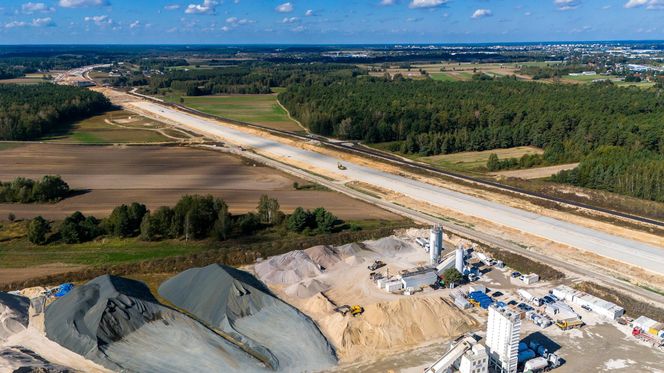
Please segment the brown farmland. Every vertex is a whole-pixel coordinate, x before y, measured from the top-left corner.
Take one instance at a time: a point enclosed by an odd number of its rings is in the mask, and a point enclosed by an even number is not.
[[[141,202],[153,209],[163,205],[173,205],[183,194],[211,194],[225,199],[235,214],[255,209],[260,195],[267,194],[278,199],[284,211],[289,212],[296,207],[314,208],[320,206],[328,208],[342,219],[396,219],[395,215],[332,191],[298,190],[293,189],[293,181],[303,184],[307,182],[274,169],[254,164],[235,156],[212,151],[181,147],[151,146],[96,146],[41,144],[28,144],[0,151],[0,181],[8,181],[20,177],[39,178],[44,175],[61,175],[71,188],[81,192],[56,204],[0,204],[0,220],[4,220],[12,212],[19,218],[30,218],[40,214],[49,219],[60,219],[78,210],[101,218],[109,214],[114,207],[122,203]]]

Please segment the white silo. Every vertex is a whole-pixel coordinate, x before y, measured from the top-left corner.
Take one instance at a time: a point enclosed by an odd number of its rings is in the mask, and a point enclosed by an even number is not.
[[[463,274],[464,266],[464,250],[463,246],[459,245],[456,250],[455,265],[455,267],[459,273]]]
[[[431,230],[429,243],[430,245],[430,258],[431,264],[437,265],[442,251],[443,239],[443,231],[441,225],[434,225]]]

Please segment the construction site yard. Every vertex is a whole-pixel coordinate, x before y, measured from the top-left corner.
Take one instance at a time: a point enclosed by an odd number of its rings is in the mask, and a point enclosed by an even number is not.
[[[474,254],[467,264],[482,273],[479,279],[452,289],[445,287],[425,287],[411,295],[379,289],[370,277],[371,272],[392,276],[429,264],[430,256],[416,240],[427,236],[429,229],[412,228],[397,230],[393,236],[338,246],[322,245],[265,258],[240,268],[252,274],[280,299],[296,308],[313,321],[334,350],[338,362],[322,370],[330,372],[379,371],[384,372],[422,372],[448,351],[450,342],[467,333],[485,337],[487,311],[479,307],[461,309],[451,297],[473,286],[485,287],[487,295],[508,305],[525,302],[517,291],[522,289],[541,297],[560,284],[572,285],[585,279],[568,275],[566,279],[525,284],[514,277],[508,263],[502,268],[485,265]],[[632,337],[630,327],[600,317],[577,306],[572,306],[586,324],[582,328],[563,331],[554,325],[542,329],[527,318],[521,321],[521,339],[539,341],[563,359],[563,364],[555,372],[657,371],[664,353]],[[183,292],[171,284],[183,275],[183,284],[201,280],[201,276],[212,276],[213,266],[191,269],[197,274],[187,280],[189,270],[177,275],[173,273],[138,274],[126,277],[144,281],[159,302],[170,305],[180,297]],[[55,352],[60,349],[36,330],[30,328],[0,344],[0,349],[14,348],[17,343],[43,354],[47,353],[49,345]],[[48,354],[47,359],[50,363],[76,367],[94,367],[98,371],[105,371],[97,363],[109,367],[107,359],[115,359],[112,354],[102,359],[90,356]],[[454,257],[455,246],[473,247],[470,243],[458,237],[446,235],[442,254],[443,262]],[[265,317],[256,315],[252,317],[251,330],[275,324]],[[360,306],[363,311],[356,316],[338,311],[343,305]],[[130,333],[123,341],[139,349],[148,348]],[[141,367],[162,363],[150,361],[139,362],[132,357],[125,362]],[[290,327],[310,325],[303,317],[288,320]],[[241,280],[245,287],[249,284],[257,289],[264,285],[247,280]],[[378,260],[385,265],[374,270],[367,268]],[[285,364],[293,351],[277,356]],[[214,292],[215,283],[199,283],[203,286]],[[176,321],[172,328],[187,324],[170,315]],[[145,328],[139,336],[154,335]],[[248,328],[250,324],[240,323],[234,328]],[[302,337],[303,344],[318,337]],[[196,303],[189,306],[196,315]],[[323,364],[317,357],[311,364]],[[254,288],[252,297],[259,296]],[[203,293],[203,299],[209,298],[209,294]]]

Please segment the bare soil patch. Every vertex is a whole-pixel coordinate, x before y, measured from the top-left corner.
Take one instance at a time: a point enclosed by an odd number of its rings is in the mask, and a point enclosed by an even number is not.
[[[577,167],[579,163],[572,163],[570,164],[565,164],[545,167],[541,167],[528,169],[518,170],[504,171],[493,173],[494,176],[507,177],[519,178],[524,179],[534,179],[548,177],[557,173],[564,170],[569,170]]]
[[[0,180],[6,181],[19,177],[39,178],[46,174],[61,175],[71,188],[85,192],[55,204],[0,204],[0,217],[5,218],[11,211],[19,218],[30,218],[40,214],[49,219],[60,219],[76,211],[101,217],[107,216],[116,205],[136,201],[144,203],[150,208],[174,204],[183,194],[211,194],[226,199],[235,214],[255,210],[260,195],[265,194],[278,198],[283,210],[288,212],[299,206],[313,208],[321,206],[329,209],[342,219],[397,219],[396,215],[335,192],[295,190],[292,183],[306,184],[306,182],[271,168],[252,163],[236,156],[205,150],[183,147],[145,146],[86,146],[43,144],[28,144],[23,146],[4,150],[0,159]]]

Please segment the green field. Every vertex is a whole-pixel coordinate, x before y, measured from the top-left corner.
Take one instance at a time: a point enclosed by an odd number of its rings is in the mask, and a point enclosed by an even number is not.
[[[642,88],[648,88],[653,87],[655,83],[645,81],[639,82],[625,82],[620,80],[619,81],[620,77],[613,75],[607,76],[603,75],[583,76],[573,76],[567,75],[562,77],[562,81],[572,82],[577,83],[591,83],[596,80],[604,79],[608,79],[615,85],[621,87],[627,87],[632,86]]]
[[[76,123],[58,132],[43,139],[50,142],[57,142],[91,144],[138,143],[145,143],[168,142],[172,140],[151,129],[141,129],[144,128],[161,128],[163,125],[128,112],[118,110],[108,112],[104,114],[92,117]],[[115,125],[107,123],[106,120],[119,124]]]
[[[85,265],[110,265],[135,262],[189,254],[222,247],[233,249],[256,245],[265,246],[265,250],[280,250],[270,255],[283,252],[280,248],[289,248],[293,242],[318,237],[284,231],[275,227],[261,231],[250,236],[219,242],[214,240],[188,241],[174,239],[157,242],[148,242],[135,238],[101,237],[94,241],[78,244],[66,244],[57,242],[41,246],[30,243],[25,236],[27,231],[27,221],[10,223],[6,222],[0,223],[0,268],[23,268],[48,264]],[[373,219],[346,221],[344,234],[349,233],[347,228],[352,225],[358,227],[363,231],[368,231],[386,228],[401,227],[412,224],[405,220],[390,221]],[[58,222],[52,225],[57,228]]]
[[[442,73],[431,73],[429,74],[430,76],[433,80],[442,81],[458,81],[455,78],[445,73],[441,72]]]
[[[43,79],[41,75],[38,76],[40,77],[27,77],[29,76],[19,78],[9,79],[0,80],[0,84],[18,84],[25,85],[34,84],[45,83],[49,81]]]
[[[278,104],[276,94],[269,95],[244,95],[220,96],[183,97],[185,105],[209,114],[216,115],[230,119],[259,124],[272,128],[282,130],[298,132],[303,131],[301,127],[294,121],[288,118],[286,111]],[[179,98],[169,98],[175,102],[179,102]]]
[[[494,149],[485,151],[469,152],[465,152],[417,158],[417,160],[445,169],[452,169],[466,171],[485,171],[486,164],[490,155],[496,153],[500,159],[515,158],[519,158],[524,155],[529,154],[543,154],[542,149],[526,146],[518,147],[502,149]]]

